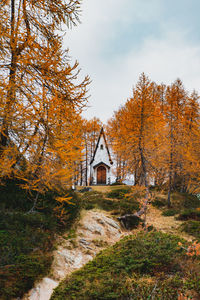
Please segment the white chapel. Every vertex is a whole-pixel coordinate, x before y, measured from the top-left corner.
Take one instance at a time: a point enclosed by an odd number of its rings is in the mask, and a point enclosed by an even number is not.
[[[106,185],[111,183],[111,170],[113,163],[106,140],[104,131],[102,126],[96,146],[94,153],[94,154],[90,163],[90,184],[93,185]]]

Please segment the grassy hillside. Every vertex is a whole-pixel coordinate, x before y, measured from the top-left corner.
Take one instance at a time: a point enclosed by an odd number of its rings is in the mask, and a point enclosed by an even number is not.
[[[172,195],[172,206],[169,210],[167,207],[167,194],[163,191],[161,192],[155,192],[154,195],[154,200],[152,204],[154,206],[160,209],[161,210],[163,215],[167,217],[168,216],[175,216],[175,219],[183,221],[183,222],[180,229],[184,232],[185,232],[189,234],[195,238],[200,242],[200,200],[197,196],[188,194],[186,193],[174,192]]]
[[[67,204],[64,205],[64,213],[61,218],[57,217],[59,212],[58,208],[59,204],[55,200],[57,194],[50,192],[39,196],[38,202],[34,213],[28,213],[33,206],[34,192],[30,194],[20,188],[20,182],[11,180],[7,180],[4,184],[0,186],[0,258],[0,299],[4,299],[9,300],[13,297],[20,297],[26,292],[33,287],[34,282],[47,275],[50,269],[52,261],[52,252],[54,248],[55,240],[56,235],[70,229],[70,228],[78,216],[81,209],[89,209],[98,208],[118,214],[135,211],[138,207],[138,203],[130,198],[124,198],[125,194],[131,189],[128,186],[123,189],[114,186],[112,190],[119,190],[113,196],[112,192],[109,199],[106,194],[95,191],[77,195],[76,193],[69,192],[73,198],[71,205]],[[114,202],[112,197],[117,197]]]
[[[50,269],[52,261],[52,252],[55,246],[55,237],[70,229],[82,209],[88,210],[93,209],[105,210],[115,217],[128,213],[132,213],[138,210],[140,194],[130,194],[131,188],[127,186],[112,186],[84,193],[71,193],[73,205],[65,204],[62,218],[58,217],[58,204],[55,200],[56,194],[51,192],[40,196],[34,213],[28,213],[33,205],[34,192],[30,195],[20,188],[18,181],[7,181],[0,189],[0,299],[7,300],[21,296],[34,286],[34,282],[47,275]],[[56,290],[52,298],[53,300],[78,299],[92,300],[101,299],[176,299],[180,293],[191,295],[200,298],[200,266],[198,257],[191,258],[187,256],[184,249],[177,245],[179,241],[184,245],[188,244],[179,237],[159,232],[143,233],[133,236],[127,237],[114,246],[102,252],[94,260],[65,280]],[[167,216],[173,216],[183,224],[179,229],[200,240],[200,222],[199,213],[200,201],[194,196],[178,193],[172,194],[172,208],[167,209],[167,193],[153,190],[153,205],[160,210],[160,214],[167,223]]]
[[[64,223],[59,219],[55,209],[58,205],[54,199],[56,194],[49,193],[40,196],[34,213],[27,213],[33,205],[32,197],[19,187],[19,182],[13,181],[6,181],[4,186],[0,186],[0,263],[0,299],[5,299],[9,300],[13,297],[20,297],[32,287],[35,281],[46,275],[50,269],[52,258],[51,254],[54,247],[54,242],[56,234],[61,234],[63,230],[68,230],[79,212],[79,207],[77,198],[73,195],[73,205],[65,205],[65,210]]]
[[[81,202],[81,206],[82,208],[87,210],[92,209],[101,209],[109,212],[114,215],[120,215],[128,213],[132,213],[139,209],[139,205],[137,197],[133,196],[130,194],[131,188],[127,186],[123,187],[121,186],[109,186],[106,192],[102,192],[94,190],[86,193],[79,194],[79,197]],[[104,187],[101,189],[105,190]]]
[[[100,299],[104,300],[117,299],[170,299],[174,300],[178,299],[178,295],[183,294],[200,297],[200,261],[198,258],[192,259],[186,255],[184,248],[187,243],[179,237],[159,232],[143,233],[131,236],[125,238],[113,246],[101,252],[94,260],[90,262],[81,269],[75,272],[68,278],[61,283],[59,287],[55,290],[51,300],[69,300],[74,299],[95,300]],[[179,241],[183,244],[183,247],[178,246]],[[192,268],[192,272],[188,271]]]
[[[191,257],[187,255],[187,249],[190,243],[178,236],[157,231],[146,233],[142,231],[136,235],[127,237],[112,247],[105,250],[100,254],[90,263],[64,280],[55,291],[51,300],[79,299],[90,300],[100,300],[117,299],[121,300],[136,299],[164,299],[180,299],[181,295],[185,295],[186,299],[200,299],[200,257]],[[176,216],[171,218],[175,218],[180,221],[176,233],[182,235],[181,230],[186,232],[191,236],[198,239],[200,230],[199,212],[200,202],[197,197],[183,193],[174,192],[172,196],[173,201],[170,210],[167,207],[167,193],[153,190],[153,205],[161,209],[160,217],[168,222],[168,216]],[[110,211],[114,214],[130,212],[136,211],[136,205],[134,208],[130,206],[124,210],[122,209],[124,201],[128,207],[129,203],[138,204],[138,198],[129,196],[119,188],[107,191],[103,194],[103,198],[99,192],[93,192],[87,193],[82,196],[82,200],[86,208],[90,209],[96,207],[106,209]],[[166,226],[165,231],[168,227],[171,233],[174,229]],[[182,246],[178,245],[181,241]],[[108,204],[111,199],[112,203]]]

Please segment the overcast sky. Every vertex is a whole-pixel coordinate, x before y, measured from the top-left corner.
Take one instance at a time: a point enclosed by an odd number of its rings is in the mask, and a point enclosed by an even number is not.
[[[98,117],[105,123],[119,107],[131,94],[132,88],[137,83],[139,75],[143,72],[151,79],[158,83],[162,82],[168,84],[172,83],[176,78],[180,78],[189,91],[195,89],[200,92],[200,0],[83,0],[81,20],[81,24],[71,30],[67,31],[64,41],[64,47],[69,48],[71,57],[78,60],[82,70],[81,74],[84,75],[88,74],[92,80],[89,93],[91,96],[89,100],[89,107],[84,115],[86,118]]]

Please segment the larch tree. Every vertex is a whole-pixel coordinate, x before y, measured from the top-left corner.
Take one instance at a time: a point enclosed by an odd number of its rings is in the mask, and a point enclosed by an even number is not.
[[[112,126],[109,127],[113,129],[113,138],[116,142],[115,148],[122,153],[127,167],[128,172],[134,174],[136,184],[143,185],[146,187],[148,194],[149,178],[154,175],[155,169],[154,163],[156,160],[156,154],[160,144],[160,135],[164,126],[164,121],[161,112],[161,106],[156,92],[155,91],[155,84],[149,80],[146,75],[142,73],[136,86],[133,90],[133,95],[117,113],[115,113],[115,118],[110,121]],[[158,131],[157,128],[161,128]]]
[[[199,182],[200,165],[199,163],[200,159],[200,148],[199,144],[200,134],[200,112],[199,97],[198,93],[195,91],[187,98],[187,102],[184,109],[183,116],[184,143],[182,150],[183,160],[183,170],[181,186],[181,191],[183,192],[190,191],[195,192],[199,192],[199,187],[198,180]]]
[[[80,1],[70,1],[67,3],[64,1],[41,1],[11,0],[2,2],[0,11],[1,23],[0,39],[1,41],[1,87],[6,93],[6,97],[2,114],[1,138],[0,142],[1,150],[7,145],[10,127],[12,127],[13,114],[15,110],[15,105],[19,96],[23,93],[25,97],[31,93],[26,85],[28,75],[30,81],[32,76],[39,76],[47,71],[41,61],[44,51],[56,47],[61,41],[59,36],[55,33],[62,23],[69,21],[74,22],[74,17],[77,18],[77,9]],[[25,88],[20,92],[20,87]],[[49,57],[53,54],[51,50]]]
[[[144,185],[148,192],[149,179],[154,179],[155,184],[160,186],[164,185],[168,185],[168,206],[171,207],[171,193],[173,190],[186,191],[199,191],[199,181],[200,163],[199,165],[200,153],[199,141],[200,135],[200,118],[199,95],[195,91],[189,96],[180,79],[178,79],[169,86],[152,82],[142,73],[136,86],[133,90],[133,95],[113,116],[109,121],[107,128],[114,153],[117,159],[123,157],[124,161],[125,173],[134,175],[135,180],[135,184]],[[118,164],[116,172],[122,174],[121,169]]]
[[[86,186],[88,185],[88,181],[90,182],[89,174],[89,170],[90,162],[93,156],[95,149],[98,137],[99,137],[100,130],[102,126],[102,122],[97,118],[95,117],[90,120],[83,119],[82,133],[83,149],[82,156],[82,160],[80,166],[80,183],[81,185],[85,184]]]
[[[173,189],[177,186],[178,182],[183,171],[183,166],[184,162],[182,153],[184,148],[184,129],[183,125],[184,117],[184,110],[186,105],[187,99],[187,94],[180,79],[177,79],[172,85],[167,88],[166,95],[166,102],[164,112],[165,117],[167,126],[167,140],[168,154],[166,157],[166,171],[168,175],[168,206],[171,207],[171,193]]]
[[[125,107],[121,107],[119,110],[114,112],[113,117],[109,120],[108,121],[106,129],[109,143],[112,149],[115,159],[116,163],[116,167],[113,171],[116,178],[116,182],[120,182],[125,179],[127,175],[131,173],[131,169],[130,164],[127,164],[127,143],[126,135],[124,131],[124,113]]]
[[[67,1],[61,0],[52,1],[48,0],[30,1],[20,0],[3,1],[0,5],[0,39],[1,43],[0,51],[0,147],[1,177],[15,172],[15,175],[24,176],[18,171],[23,169],[19,167],[21,159],[26,165],[26,170],[31,176],[31,187],[43,186],[44,181],[40,178],[58,178],[62,174],[65,182],[70,177],[72,165],[80,158],[81,144],[78,138],[80,131],[80,112],[87,102],[87,87],[89,83],[89,77],[85,78],[82,82],[78,83],[79,68],[77,61],[72,65],[67,51],[62,49],[62,37],[59,33],[64,23],[70,26],[77,22],[80,8],[80,1],[72,0]]]

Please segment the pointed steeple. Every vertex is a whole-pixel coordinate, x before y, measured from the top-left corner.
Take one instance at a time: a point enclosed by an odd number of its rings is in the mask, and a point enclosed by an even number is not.
[[[97,151],[98,147],[99,149],[99,144],[102,136],[103,138],[105,143],[106,149],[109,159],[110,164],[112,165],[113,163],[113,161],[112,161],[108,146],[105,135],[103,127],[102,127],[100,131],[100,132],[97,142],[93,156],[91,160],[90,164],[92,164],[95,158]]]

